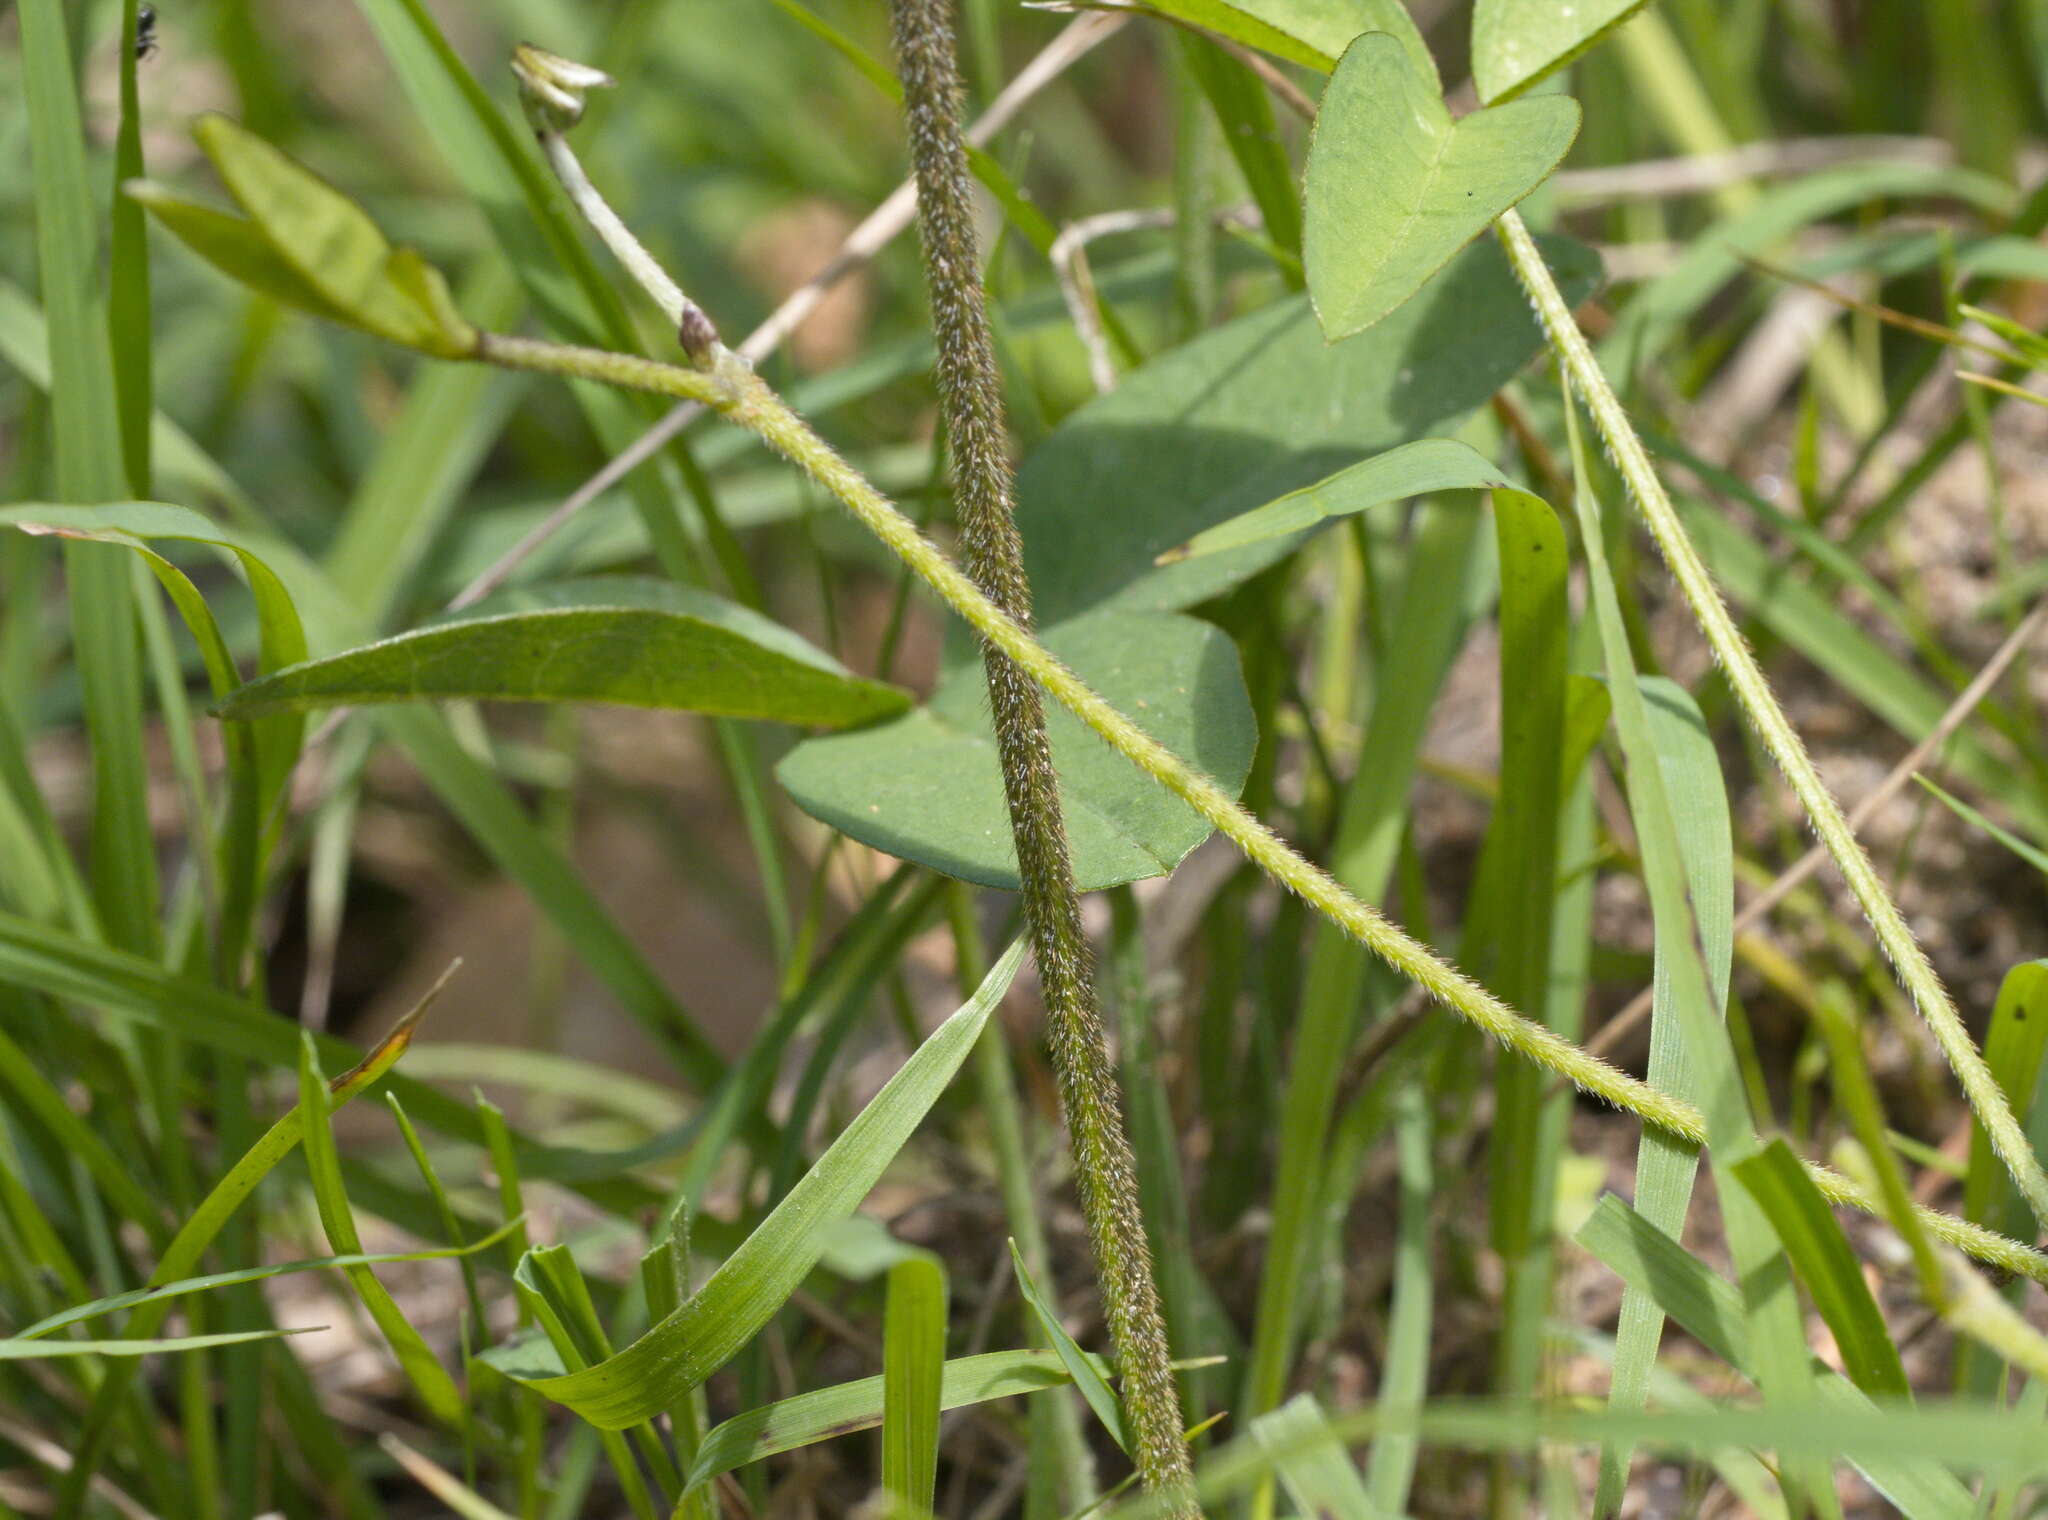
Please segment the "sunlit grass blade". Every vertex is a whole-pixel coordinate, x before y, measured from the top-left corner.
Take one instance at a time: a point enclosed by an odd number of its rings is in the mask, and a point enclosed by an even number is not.
[[[1924,775],[1915,778],[1921,786],[1932,794],[1960,818],[1989,835],[2017,856],[2043,873],[2048,875],[2048,854],[1988,819],[1980,811],[1951,794]]]

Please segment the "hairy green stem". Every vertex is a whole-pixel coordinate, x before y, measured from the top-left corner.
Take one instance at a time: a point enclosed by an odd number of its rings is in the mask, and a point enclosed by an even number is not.
[[[984,637],[983,657],[1025,911],[1043,992],[1056,1080],[1073,1150],[1076,1182],[1089,1232],[1141,1480],[1176,1513],[1197,1516],[1182,1415],[1116,1079],[1095,994],[1092,958],[1082,923],[1040,689],[1025,668]],[[962,136],[952,0],[892,0],[892,29],[904,90],[905,116],[918,190],[918,217],[936,341],[936,375],[951,456],[964,561],[975,584],[1020,628],[1029,629],[1032,603],[1011,502],[1012,477],[1001,390],[984,299],[966,152]]]
[[[1517,212],[1510,210],[1496,224],[1511,264],[1534,304],[1561,365],[1587,404],[1604,441],[1741,706],[1767,746],[1869,920],[1880,945],[1937,1041],[1998,1154],[2041,1224],[2048,1228],[2048,1180],[2004,1094],[1965,1028],[1960,1015],[1779,704],[1690,537],[1634,429]]]
[[[1704,1122],[1696,1107],[1628,1075],[1512,1009],[1300,855],[1206,775],[1189,765],[1109,704],[999,608],[904,515],[736,357],[723,360],[709,373],[588,349],[485,334],[475,357],[517,368],[657,391],[673,398],[701,401],[752,433],[806,472],[965,620],[1116,751],[1194,808],[1258,867],[1425,992],[1519,1055],[1569,1080],[1579,1088],[1693,1144],[1705,1144]],[[2048,1285],[2048,1256],[1988,1229],[1937,1210],[1920,1208],[1916,1212],[1933,1235],[1990,1264]],[[1882,1204],[1840,1174],[1809,1161],[1808,1172],[1831,1201],[1882,1217]]]

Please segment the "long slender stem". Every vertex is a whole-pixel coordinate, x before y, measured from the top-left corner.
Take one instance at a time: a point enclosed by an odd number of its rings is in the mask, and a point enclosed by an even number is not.
[[[738,359],[709,373],[593,350],[486,334],[476,357],[515,368],[647,389],[711,406],[799,466],[976,630],[1113,748],[1201,814],[1258,867],[1435,999],[1514,1052],[1679,1138],[1704,1144],[1704,1122],[1696,1107],[1628,1075],[1513,1010],[1301,856],[1206,775],[1191,767],[1108,703],[998,607],[904,515]],[[2048,1285],[2048,1256],[1956,1216],[1928,1208],[1919,1214],[1930,1233],[1983,1261]],[[1879,1203],[1837,1172],[1808,1162],[1809,1173],[1830,1200],[1881,1216]]]
[[[1025,910],[1047,1012],[1054,1071],[1074,1154],[1075,1174],[1133,1435],[1135,1461],[1146,1490],[1165,1497],[1171,1512],[1197,1517],[1182,1415],[1115,1073],[1096,997],[1092,958],[1081,918],[1040,688],[1012,657],[984,638],[984,665]],[[1001,388],[986,310],[962,122],[952,0],[893,0],[891,12],[918,196],[918,217],[936,338],[938,388],[952,458],[965,564],[976,585],[1018,626],[1029,629],[1032,603],[1011,502],[1012,480]]]
[[[1496,224],[1510,261],[1533,302],[1562,365],[1584,399],[1625,482],[1742,707],[1764,741],[1869,920],[1879,942],[1934,1035],[1999,1156],[2040,1222],[2048,1227],[2048,1181],[1998,1083],[1969,1036],[1954,1005],[1784,713],[1677,514],[1645,450],[1519,215],[1510,209]]]

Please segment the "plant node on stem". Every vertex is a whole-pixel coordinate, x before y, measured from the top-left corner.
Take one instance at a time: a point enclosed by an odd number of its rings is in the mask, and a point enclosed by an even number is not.
[[[1176,1513],[1196,1514],[1181,1414],[1114,1073],[1096,1000],[1089,947],[1083,932],[1039,687],[1027,672],[993,644],[983,641],[984,661],[1025,909],[1047,1009],[1056,1076],[1074,1152],[1076,1176],[1133,1431],[1136,1463],[1147,1489],[1167,1499]],[[937,380],[952,459],[965,568],[980,589],[1019,625],[1030,627],[1030,594],[1011,506],[1011,472],[998,375],[984,302],[959,107],[960,89],[950,0],[892,0],[892,21],[919,198],[918,215],[937,344]]]

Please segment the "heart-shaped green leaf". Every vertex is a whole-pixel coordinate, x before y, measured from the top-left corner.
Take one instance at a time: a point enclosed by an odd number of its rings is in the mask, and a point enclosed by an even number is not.
[[[1127,375],[1117,389],[1079,409],[1027,457],[1019,474],[1017,515],[1038,615],[1048,627],[1097,609],[1173,610],[1219,595],[1293,551],[1299,539],[1281,538],[1162,567],[1155,559],[1191,536],[1377,453],[1428,435],[1452,432],[1541,349],[1543,337],[1497,243],[1490,239],[1464,250],[1419,296],[1367,333],[1327,344],[1304,297],[1275,302],[1178,347]],[[1576,304],[1596,289],[1599,265],[1592,251],[1562,238],[1538,240],[1568,302]]]
[[[1325,92],[1307,165],[1304,255],[1311,297],[1325,334],[1334,341],[1373,325],[1407,301],[1462,248],[1542,182],[1564,157],[1578,131],[1578,104],[1563,96],[1532,97],[1454,120],[1438,95],[1434,77],[1419,69],[1409,48],[1393,35],[1368,32],[1348,48]]]
[[[1475,0],[1472,35],[1472,72],[1480,101],[1495,104],[1522,93],[1581,54],[1642,7],[1646,0],[1577,0],[1565,5],[1556,0]]]
[[[979,661],[950,669],[929,704],[884,727],[804,742],[779,764],[777,777],[802,809],[865,844],[964,880],[1014,890],[1020,882]],[[1159,741],[1235,793],[1245,780],[1256,745],[1256,730],[1235,649],[1221,631],[1190,618],[1165,614],[1104,613],[1074,620],[1044,633],[1047,647]],[[1050,705],[1047,714],[1077,886],[1088,891],[1167,873],[1211,832],[1208,822],[1111,749],[1065,710]]]
[[[476,330],[459,315],[441,274],[411,249],[393,249],[365,211],[285,154],[222,116],[207,116],[193,131],[245,218],[191,201],[160,185],[136,180],[124,188],[195,252],[232,277],[288,305],[438,357],[463,359],[475,350]]]
[[[245,718],[281,711],[421,700],[589,702],[695,711],[720,716],[841,727],[902,712],[909,696],[897,687],[853,676],[797,635],[760,615],[702,592],[647,578],[603,577],[514,592],[461,617],[283,670],[238,689],[219,705],[222,717]]]

